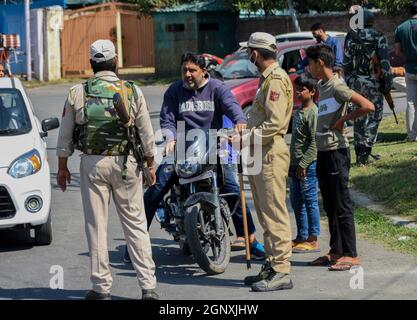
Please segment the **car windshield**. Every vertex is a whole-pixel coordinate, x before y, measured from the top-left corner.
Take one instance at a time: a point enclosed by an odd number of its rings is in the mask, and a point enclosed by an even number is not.
[[[31,123],[29,117],[23,98],[21,94],[18,90],[14,89],[6,89],[0,88],[0,136],[11,135],[15,135],[27,133],[31,130]]]
[[[259,76],[259,74],[256,66],[248,60],[247,54],[245,50],[241,50],[234,53],[229,57],[224,60],[222,64],[218,66],[218,70],[222,75],[224,79],[234,79],[251,78],[255,78]]]

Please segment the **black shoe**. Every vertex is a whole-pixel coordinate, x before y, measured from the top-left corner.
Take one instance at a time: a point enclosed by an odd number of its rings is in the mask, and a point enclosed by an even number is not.
[[[125,246],[125,250],[123,259],[124,263],[129,263],[127,264],[131,263],[131,259],[128,251],[127,246]]]
[[[142,300],[159,300],[159,296],[156,292],[155,289],[143,289],[142,292]]]
[[[289,274],[280,273],[275,271],[271,268],[269,272],[269,274],[266,279],[260,281],[253,284],[252,285],[252,290],[258,292],[263,292],[281,290],[291,289],[293,288],[293,284],[291,278],[290,280]]]
[[[359,145],[357,146],[355,146],[356,162],[357,165],[359,166],[363,166],[368,164],[368,158],[369,156],[367,152],[366,147]]]
[[[93,290],[89,290],[91,291],[88,291],[85,297],[86,300],[111,300],[111,294],[109,293],[99,293]]]
[[[376,161],[380,160],[381,159],[381,155],[377,154],[370,154],[371,157]]]
[[[251,285],[267,278],[271,269],[271,266],[269,262],[268,261],[262,266],[261,270],[258,275],[245,277],[244,281],[245,285]]]

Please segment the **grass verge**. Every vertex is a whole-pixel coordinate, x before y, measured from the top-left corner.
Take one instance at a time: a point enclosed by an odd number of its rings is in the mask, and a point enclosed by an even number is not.
[[[417,229],[412,229],[402,226],[396,226],[387,218],[371,210],[364,208],[355,208],[355,213],[356,231],[358,235],[375,242],[383,244],[387,248],[398,251],[402,253],[411,254],[417,257]]]
[[[134,80],[137,85],[139,86],[162,85],[166,85],[170,84],[175,81],[179,80],[179,78],[177,77],[160,78],[150,77],[152,78],[136,79]]]
[[[394,211],[398,215],[406,216],[413,219],[417,219],[417,143],[410,143],[405,141],[406,136],[405,121],[405,114],[403,113],[398,115],[399,125],[396,124],[393,116],[384,118],[380,126],[378,140],[373,149],[373,154],[381,154],[381,159],[373,164],[363,167],[352,166],[350,179],[354,188],[359,191],[368,194],[373,198]],[[356,158],[352,149],[352,161]]]

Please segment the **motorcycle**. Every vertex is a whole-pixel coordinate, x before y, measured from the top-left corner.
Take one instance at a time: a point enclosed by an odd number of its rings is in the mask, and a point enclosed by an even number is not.
[[[200,137],[193,141],[187,150],[187,156],[185,160],[180,160],[176,154],[173,165],[179,179],[172,188],[170,194],[166,196],[156,214],[156,218],[160,223],[162,228],[173,236],[174,240],[178,242],[184,255],[192,255],[197,263],[207,274],[211,275],[223,273],[226,269],[230,260],[231,245],[230,240],[232,233],[230,229],[230,219],[238,206],[240,199],[239,194],[219,194],[219,183],[222,179],[222,166],[219,162],[215,164],[209,163],[210,156],[217,146],[217,138],[207,144],[207,134],[205,139]],[[228,208],[227,197],[232,197],[236,202],[234,208]]]

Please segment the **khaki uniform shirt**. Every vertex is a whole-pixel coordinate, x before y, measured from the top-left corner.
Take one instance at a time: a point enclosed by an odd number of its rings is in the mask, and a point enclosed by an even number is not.
[[[260,78],[259,87],[253,105],[248,113],[248,128],[262,139],[262,145],[266,145],[273,142],[275,136],[279,136],[283,137],[287,132],[293,108],[293,89],[291,81],[289,77],[283,69],[275,62],[268,67],[262,74]]]
[[[74,151],[73,138],[73,132],[76,123],[81,125],[85,124],[84,105],[84,89],[82,84],[78,84],[71,88],[65,103],[63,112],[58,140],[56,153],[58,157],[68,157],[72,155]],[[139,98],[132,104],[135,125],[142,140],[145,156],[150,157],[154,156],[156,151],[155,140],[148,109],[145,99],[141,90],[136,85],[135,88]],[[103,80],[111,82],[121,81],[114,72],[108,71],[102,71],[95,74],[94,76]]]

